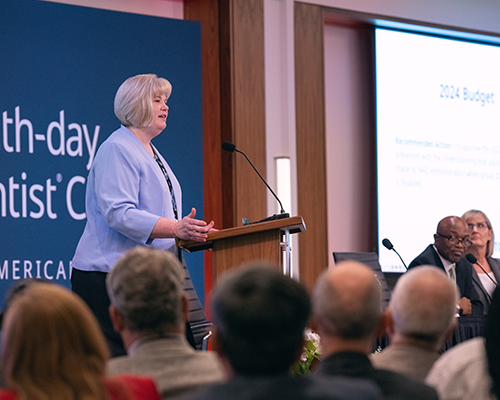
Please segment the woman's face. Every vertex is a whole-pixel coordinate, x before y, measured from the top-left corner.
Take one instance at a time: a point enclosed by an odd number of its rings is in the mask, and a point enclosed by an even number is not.
[[[480,247],[485,246],[492,236],[491,231],[488,227],[486,220],[481,216],[479,215],[466,220],[470,230],[470,239],[474,246]]]
[[[167,103],[167,98],[164,93],[163,95],[155,95],[153,99],[153,121],[151,126],[157,128],[161,131],[166,128],[166,122],[169,108],[166,103]]]

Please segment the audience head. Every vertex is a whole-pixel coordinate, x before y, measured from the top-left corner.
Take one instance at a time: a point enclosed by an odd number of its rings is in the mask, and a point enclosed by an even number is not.
[[[457,287],[448,277],[445,272],[435,266],[423,266],[409,270],[400,277],[395,286],[388,309],[388,313],[391,317],[394,332],[408,338],[425,341],[434,346],[440,347],[441,343],[455,326],[458,298]]]
[[[170,82],[163,78],[159,78],[156,74],[145,74],[133,76],[129,78],[122,83],[115,96],[114,107],[115,114],[123,125],[127,127],[131,127],[140,128],[149,126],[153,120],[153,101],[154,97],[164,95],[168,98],[170,96],[172,88]]]
[[[51,282],[43,279],[33,278],[25,278],[27,279],[18,280],[13,283],[9,288],[4,299],[4,303],[2,312],[0,314],[0,329],[2,325],[3,317],[14,298],[23,293],[25,289],[36,283],[49,283]]]
[[[185,309],[187,305],[184,295],[183,284],[184,272],[180,263],[171,252],[137,247],[122,256],[108,275],[106,283],[112,309],[117,310],[125,327],[131,332],[153,334],[162,334],[174,331],[182,331],[185,326]]]
[[[462,219],[465,221],[469,228],[472,245],[472,247],[486,243],[486,252],[485,256],[488,258],[494,253],[494,233],[492,225],[486,214],[478,210],[470,210],[462,215]]]
[[[493,382],[493,388],[497,398],[500,399],[500,289],[497,287],[494,291],[490,308],[486,318],[484,333],[486,345],[486,352],[489,372]]]
[[[80,298],[66,289],[57,285],[43,284],[33,284],[13,299],[5,315],[2,332],[2,351],[1,362],[7,386],[15,390],[19,399],[73,398],[76,392],[80,398],[100,398],[104,395],[101,380],[104,376],[105,366],[109,353],[104,337],[96,320],[89,308]]]
[[[313,295],[313,312],[321,334],[346,340],[369,338],[378,329],[381,319],[381,301],[380,284],[372,270],[365,265],[355,261],[345,261],[337,264],[323,273],[318,279]]]
[[[464,220],[456,216],[448,216],[440,221],[437,227],[436,234],[434,234],[434,244],[440,255],[444,258],[452,263],[455,263],[461,260],[465,255],[465,250],[470,246],[469,237],[469,230],[467,225]]]
[[[281,273],[276,267],[262,263],[252,262],[226,274],[215,289],[212,298],[212,318],[215,328],[214,345],[222,357],[228,360],[234,373],[246,375],[266,375],[286,373],[300,355],[303,344],[303,334],[310,315],[310,301],[308,293],[304,286]]]

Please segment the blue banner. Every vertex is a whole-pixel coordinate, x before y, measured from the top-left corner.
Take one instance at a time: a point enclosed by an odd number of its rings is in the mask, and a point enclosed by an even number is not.
[[[3,295],[13,281],[29,277],[41,277],[69,287],[71,260],[85,224],[85,188],[88,171],[99,146],[121,124],[112,111],[116,90],[127,77],[142,73],[154,73],[169,80],[174,88],[168,103],[170,107],[166,130],[153,141],[174,171],[183,189],[183,209],[185,213],[195,206],[198,212],[197,217],[203,218],[203,175],[201,89],[201,48],[199,23],[95,9],[33,0],[1,0],[0,5],[0,111],[1,115],[0,168],[0,307],[3,303]],[[187,263],[200,299],[204,298],[203,275],[203,257],[201,253],[187,256]]]

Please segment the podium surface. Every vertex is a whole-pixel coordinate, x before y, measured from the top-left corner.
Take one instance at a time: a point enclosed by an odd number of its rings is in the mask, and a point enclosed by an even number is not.
[[[301,216],[291,217],[226,229],[209,233],[206,242],[198,242],[186,240],[177,240],[178,247],[187,252],[212,249],[213,279],[214,284],[221,275],[228,270],[235,268],[244,263],[254,260],[264,260],[280,267],[283,265],[283,251],[286,250],[288,255],[290,250],[289,235],[295,233],[301,232],[306,230],[304,222]],[[286,241],[282,242],[285,235]]]

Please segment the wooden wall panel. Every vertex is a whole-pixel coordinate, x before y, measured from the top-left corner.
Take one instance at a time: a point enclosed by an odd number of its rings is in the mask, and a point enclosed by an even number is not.
[[[229,4],[231,45],[230,49],[232,114],[232,140],[236,147],[247,155],[264,178],[266,174],[265,108],[265,85],[264,78],[265,74],[264,57],[264,14],[263,0],[230,0]],[[233,160],[234,222],[236,226],[241,226],[243,217],[248,218],[251,222],[267,217],[267,188],[241,154],[235,154]]]
[[[219,29],[218,0],[207,0],[203,1],[185,0],[184,5],[184,19],[201,22],[202,70],[202,95],[203,127],[204,184],[204,213],[205,219],[214,220],[217,226],[222,226],[222,184],[221,177],[222,171],[221,152],[221,121],[219,43]]]
[[[322,7],[296,2],[294,8],[295,72],[296,107],[297,186],[298,190],[297,199],[298,214],[303,217],[307,230],[299,235],[299,273],[300,279],[311,291],[318,276],[328,265],[328,249],[326,179],[325,126],[324,69],[324,41],[323,32],[324,20]]]
[[[235,153],[231,154],[221,150],[222,141],[232,141],[238,149],[245,152],[264,178],[266,174],[265,126],[264,14],[263,0],[185,0],[184,9],[186,19],[201,21],[202,43],[203,115],[204,144],[205,214],[207,219],[214,219],[220,229],[241,225],[241,219],[245,217],[252,221],[267,217],[267,190],[265,186],[242,155]]]
[[[188,20],[199,21],[201,26],[202,70],[203,153],[204,161],[203,175],[204,183],[204,219],[208,221],[213,220],[217,228],[223,228],[225,211],[223,207],[224,202],[232,205],[232,193],[230,199],[224,199],[225,193],[223,189],[223,174],[221,141],[221,107],[219,32],[219,7],[218,0],[184,0],[184,18]],[[207,297],[212,288],[212,252],[206,251],[204,259],[205,294]],[[209,312],[208,307],[206,307],[207,315]],[[208,301],[204,301],[207,306]]]
[[[250,158],[261,174],[265,177],[266,168],[265,127],[264,37],[263,0],[184,0],[184,18],[201,22],[202,63],[203,138],[204,154],[204,215],[206,220],[214,220],[218,229],[242,226],[241,218],[245,217],[252,221],[267,217],[266,188],[241,154],[222,151],[221,147],[222,141],[231,141]],[[205,259],[205,294],[209,293],[212,286],[212,267],[211,253],[207,251]]]

